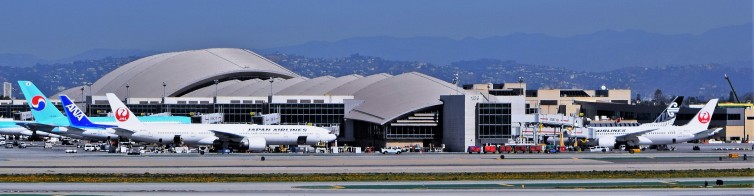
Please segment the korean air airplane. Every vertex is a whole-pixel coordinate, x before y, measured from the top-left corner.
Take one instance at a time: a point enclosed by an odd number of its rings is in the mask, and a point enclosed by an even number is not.
[[[32,115],[34,116],[35,120],[34,122],[24,123],[23,126],[29,129],[37,132],[37,134],[44,133],[52,133],[82,139],[95,139],[93,138],[85,138],[82,136],[75,133],[67,133],[71,123],[68,120],[52,103],[48,102],[49,99],[30,81],[18,81],[20,88],[24,95],[28,105],[30,106]],[[189,124],[190,124],[190,117],[166,116],[146,116],[144,117],[138,117],[142,120],[149,123]],[[114,123],[115,119],[112,117],[91,117],[91,122],[106,123]]]
[[[32,131],[19,125],[19,124],[23,124],[31,122],[29,121],[15,121],[11,119],[0,119],[0,135],[21,135],[30,136],[34,133]],[[48,133],[44,133],[46,137],[47,135],[48,137]]]
[[[107,96],[112,110],[115,115],[117,128],[111,128],[116,130],[116,134],[120,136],[146,142],[161,144],[169,143],[170,140],[177,141],[182,141],[186,144],[195,146],[200,145],[210,145],[220,148],[226,148],[231,147],[242,150],[257,151],[263,151],[267,145],[313,145],[319,142],[331,142],[336,139],[336,135],[332,134],[327,130],[323,128],[311,126],[293,125],[270,125],[236,124],[143,124],[139,119],[134,117],[133,113],[112,93],[108,93]],[[77,118],[75,114],[68,118]],[[72,122],[77,122],[77,120],[72,120]]]

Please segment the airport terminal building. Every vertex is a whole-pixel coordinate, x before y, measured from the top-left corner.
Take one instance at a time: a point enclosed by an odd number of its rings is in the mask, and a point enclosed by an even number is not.
[[[559,114],[563,116],[599,116],[631,107],[631,90],[604,88],[599,90],[557,89],[526,90],[526,83],[480,84],[459,86],[421,73],[412,72],[395,75],[390,74],[331,76],[309,78],[303,77],[249,50],[230,48],[209,49],[164,53],[142,58],[124,65],[109,73],[90,85],[71,88],[49,97],[59,107],[58,94],[65,94],[78,103],[92,116],[107,116],[110,110],[105,93],[114,93],[123,100],[139,115],[150,115],[168,112],[174,115],[195,117],[197,122],[211,122],[304,125],[327,127],[338,133],[338,145],[368,147],[403,146],[444,147],[445,151],[463,152],[467,146],[505,143],[538,121],[535,114]],[[0,115],[9,116],[29,110],[23,100],[0,101]],[[626,116],[656,116],[664,107],[640,108],[646,112],[627,113]],[[752,127],[743,122],[742,132],[751,132]],[[612,112],[600,111],[608,107],[599,104],[607,104],[615,108]],[[754,120],[742,110],[741,119]],[[221,119],[215,122],[207,119],[211,117]]]

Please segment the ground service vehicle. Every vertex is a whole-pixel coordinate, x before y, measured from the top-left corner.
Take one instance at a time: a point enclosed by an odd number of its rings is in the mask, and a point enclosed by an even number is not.
[[[382,154],[400,154],[402,151],[402,149],[397,147],[391,147],[387,148],[382,148],[381,151]]]
[[[487,153],[492,153],[492,154],[496,153],[497,149],[497,147],[493,145],[489,145],[491,146],[486,146],[484,147],[484,151],[485,155]]]
[[[96,146],[92,144],[85,144],[84,149],[86,151],[96,151]]]
[[[610,149],[606,147],[598,146],[594,146],[596,147],[589,147],[589,151],[592,152],[605,152],[610,151]]]
[[[477,146],[469,146],[468,149],[468,153],[470,154],[475,153],[480,154],[482,150],[481,147]]]
[[[510,153],[514,150],[513,149],[511,146],[502,145],[504,146],[500,146],[499,148],[499,152],[501,153],[505,152]]]

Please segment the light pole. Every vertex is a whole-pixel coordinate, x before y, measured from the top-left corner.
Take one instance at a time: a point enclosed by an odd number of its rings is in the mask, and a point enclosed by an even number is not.
[[[163,108],[163,113],[166,109],[165,108],[165,104],[166,88],[166,84],[163,80],[162,84],[163,88],[162,104]]]
[[[126,103],[128,103],[128,100],[130,96],[129,95],[129,87],[130,87],[129,83],[126,83],[126,87],[125,85],[127,92],[126,101],[125,99]]]
[[[519,79],[519,88],[521,91],[520,93],[524,95],[525,95],[525,91],[522,86],[523,81],[524,83],[524,78],[522,77],[517,78]]]
[[[84,98],[84,94],[85,86],[83,86],[79,89],[81,90],[81,95],[82,95],[80,103],[83,102]]]
[[[274,77],[270,77],[269,81],[270,83],[270,94],[268,100],[268,114],[271,113],[272,110],[271,106],[272,108],[271,101],[272,103],[273,90],[272,86]]]
[[[215,103],[217,102],[218,90],[218,86],[219,80],[215,79],[214,81],[215,89],[214,104]]]

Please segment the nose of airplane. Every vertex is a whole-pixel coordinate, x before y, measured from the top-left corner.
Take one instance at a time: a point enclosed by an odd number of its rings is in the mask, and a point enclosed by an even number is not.
[[[335,140],[337,137],[336,135],[332,134],[329,134],[325,135],[325,137],[326,141],[330,142]]]

